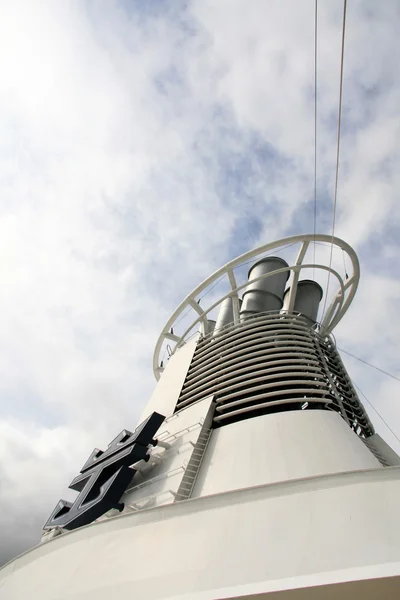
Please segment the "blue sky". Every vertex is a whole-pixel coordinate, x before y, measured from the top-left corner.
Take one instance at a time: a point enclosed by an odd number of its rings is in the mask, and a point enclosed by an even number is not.
[[[0,490],[1,528],[10,542],[0,552],[0,562],[36,542],[42,524],[93,447],[105,445],[123,428],[132,428],[153,387],[152,352],[161,327],[186,294],[219,266],[250,248],[284,236],[313,231],[313,50],[314,2],[245,0],[166,2],[99,2],[4,1],[0,29],[0,227],[2,293],[0,297],[0,467],[3,484]],[[400,332],[398,309],[400,297],[399,246],[400,132],[399,3],[352,0],[348,6],[343,99],[343,122],[336,234],[354,246],[361,259],[362,278],[355,304],[336,331],[338,345],[397,375]],[[318,232],[330,233],[334,184],[341,31],[341,2],[319,1],[318,88]],[[344,356],[351,375],[400,436],[399,384]],[[392,443],[392,437],[371,414],[379,432]]]

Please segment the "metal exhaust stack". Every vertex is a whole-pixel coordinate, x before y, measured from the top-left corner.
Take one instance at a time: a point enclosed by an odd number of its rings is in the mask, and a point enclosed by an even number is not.
[[[310,327],[314,326],[316,322],[320,302],[323,296],[323,291],[320,285],[313,280],[302,280],[298,282],[293,311],[299,313],[301,313]],[[285,293],[283,307],[287,309],[287,300],[289,296],[290,288],[288,288]]]
[[[267,257],[258,261],[250,268],[248,276],[249,284],[243,295],[243,302],[240,314],[240,320],[243,321],[261,312],[274,311],[278,311],[282,308],[283,302],[283,297],[285,285],[289,276],[289,271],[276,274],[264,279],[260,279],[251,283],[252,280],[277,270],[288,266],[287,262],[283,259],[279,257]]]
[[[219,312],[215,326],[213,330],[213,335],[216,336],[220,333],[223,328],[228,325],[234,321],[233,308],[233,304],[232,297],[227,297],[221,304]],[[239,308],[240,308],[243,300],[239,299]]]

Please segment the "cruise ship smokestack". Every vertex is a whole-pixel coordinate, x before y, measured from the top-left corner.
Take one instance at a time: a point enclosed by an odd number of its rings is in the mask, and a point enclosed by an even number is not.
[[[289,271],[278,273],[269,277],[252,282],[254,280],[276,270],[288,267],[288,263],[283,259],[279,257],[267,257],[260,260],[253,264],[249,271],[248,277],[249,283],[243,295],[243,302],[240,314],[241,322],[262,312],[273,311],[278,311],[282,308],[283,302],[283,296],[286,283],[290,273]]]
[[[310,326],[315,325],[317,318],[319,307],[319,305],[323,295],[323,291],[320,285],[316,282],[312,280],[302,280],[298,282],[295,299],[293,310],[296,313],[301,313]],[[285,291],[283,306],[284,310],[288,308],[290,288]]]
[[[222,329],[234,322],[233,307],[233,302],[232,297],[228,297],[222,302],[217,319],[213,332],[213,335],[216,336],[220,334]],[[242,300],[239,298],[239,310],[242,304]]]
[[[314,600],[354,598],[400,598],[400,533],[398,511],[400,496],[400,458],[376,432],[342,361],[331,332],[345,314],[355,294],[359,279],[359,262],[353,249],[343,241],[328,235],[307,234],[270,242],[239,256],[210,275],[184,299],[165,324],[156,345],[153,362],[157,385],[139,420],[138,428],[124,429],[102,450],[95,448],[68,487],[78,493],[74,501],[59,500],[44,525],[43,543],[0,569],[0,598],[22,600],[33,597],[45,600],[94,600],[132,597],[149,600],[237,598],[307,598]],[[347,273],[338,273],[325,264],[309,263],[311,243],[332,244],[346,253]],[[329,271],[337,284],[320,324],[316,322],[323,289],[314,281],[298,279],[312,268]],[[283,259],[266,255],[296,245],[290,265]],[[225,275],[227,284],[219,298],[206,296]],[[255,260],[246,282],[240,268]],[[210,317],[219,306],[219,314],[215,326]],[[284,293],[290,271],[293,275],[290,289]]]

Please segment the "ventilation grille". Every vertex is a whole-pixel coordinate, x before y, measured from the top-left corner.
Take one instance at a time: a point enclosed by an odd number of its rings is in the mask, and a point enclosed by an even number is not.
[[[200,340],[194,355],[176,407],[179,410],[213,394],[216,401],[214,426],[220,426],[238,420],[270,412],[317,408],[337,411],[357,434],[367,436],[373,434],[373,428],[345,370],[331,338],[324,339],[310,327],[302,316],[295,314],[265,313],[237,325],[230,324],[215,336],[211,334]]]

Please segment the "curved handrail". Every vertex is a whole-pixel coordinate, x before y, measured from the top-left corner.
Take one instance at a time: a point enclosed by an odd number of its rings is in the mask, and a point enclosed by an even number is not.
[[[241,285],[237,286],[233,270],[248,261],[268,251],[281,248],[288,245],[301,244],[296,264],[263,275],[253,280],[254,282],[286,271],[294,272],[294,281],[290,293],[294,295],[297,285],[298,275],[302,269],[309,268],[325,270],[332,273],[336,278],[339,284],[339,288],[326,312],[320,330],[327,336],[346,313],[355,294],[358,286],[360,270],[358,258],[352,247],[339,238],[333,238],[329,235],[318,235],[308,234],[284,238],[258,247],[245,253],[231,261],[216,271],[193,290],[176,309],[165,325],[157,341],[153,357],[153,368],[156,379],[159,379],[162,368],[160,368],[160,354],[162,346],[165,340],[171,341],[175,343],[172,354],[186,341],[186,337],[199,322],[202,333],[206,335],[207,314],[216,308],[227,297],[234,297],[234,313],[235,323],[238,319],[238,308],[237,304],[238,292],[249,285],[247,281]],[[348,279],[344,282],[342,277],[332,268],[321,264],[301,264],[310,243],[314,241],[332,243],[346,252],[350,260],[353,271]],[[207,309],[199,308],[196,297],[223,276],[227,274],[231,290]],[[198,314],[196,318],[181,336],[172,334],[171,330],[179,317],[188,306],[194,309]]]

